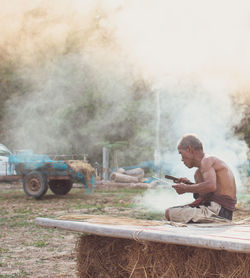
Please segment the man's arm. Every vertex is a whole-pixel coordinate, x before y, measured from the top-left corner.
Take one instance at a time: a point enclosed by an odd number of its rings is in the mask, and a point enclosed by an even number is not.
[[[199,183],[203,182],[203,178],[201,173],[199,169],[197,169],[194,175],[194,179],[196,184]]]
[[[216,191],[217,186],[216,185],[216,173],[214,168],[213,167],[213,162],[212,158],[204,158],[202,162],[200,169],[200,173],[201,175],[200,179],[198,178],[199,172],[198,173],[196,172],[197,175],[195,179],[196,184],[190,184],[192,185],[180,183],[172,186],[174,187],[178,194],[182,194],[187,192],[204,194]],[[196,182],[199,181],[198,183]]]
[[[201,183],[203,180],[202,175],[199,169],[197,169],[194,175],[194,179],[196,184],[199,183]],[[199,199],[202,194],[197,193],[193,193],[193,196],[195,200]]]

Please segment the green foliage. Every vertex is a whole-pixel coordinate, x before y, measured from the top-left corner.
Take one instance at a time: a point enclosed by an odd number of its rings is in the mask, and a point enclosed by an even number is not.
[[[4,117],[6,113],[8,101],[13,98],[18,99],[24,95],[27,88],[29,86],[28,83],[24,83],[23,81],[19,76],[19,61],[18,57],[14,57],[0,47],[0,85],[0,134],[1,142],[3,143],[6,137],[8,128],[3,121]]]
[[[89,22],[79,30],[73,25],[69,25],[69,31],[63,43],[58,44],[53,40],[44,43],[43,38],[50,26],[49,14],[43,9],[35,8],[26,13],[21,27],[22,31],[20,45],[30,44],[35,49],[27,61],[16,50],[16,41],[12,42],[7,52],[6,44],[0,45],[1,54],[0,73],[0,142],[7,144],[12,149],[33,149],[35,153],[64,154],[87,153],[90,162],[101,161],[102,157],[101,146],[106,146],[113,151],[120,151],[124,152],[121,163],[129,164],[152,158],[153,154],[152,135],[154,128],[154,111],[150,111],[154,97],[150,88],[150,84],[141,78],[133,76],[134,69],[118,56],[116,51],[118,46],[115,45],[112,32],[108,32],[99,21],[105,17],[105,11],[94,9],[91,13]],[[94,42],[98,45],[96,51],[92,52]],[[39,48],[35,48],[40,42]]]
[[[134,163],[144,160],[145,156],[152,157],[153,152],[152,139],[152,128],[145,126],[145,122],[152,122],[152,115],[150,119],[145,107],[152,102],[152,97],[149,89],[143,88],[143,95],[137,85],[125,84],[116,77],[110,82],[108,76],[100,77],[104,83],[100,88],[99,76],[95,69],[78,64],[69,56],[60,56],[54,58],[53,73],[46,73],[49,77],[43,76],[44,82],[37,84],[36,91],[29,83],[31,79],[39,79],[43,68],[21,80],[28,93],[22,100],[21,95],[13,90],[9,100],[2,101],[8,109],[1,126],[9,127],[4,133],[8,146],[15,145],[22,149],[27,148],[39,153],[53,153],[66,154],[87,153],[92,162],[101,161],[102,152],[101,147],[106,146],[113,151],[117,150],[126,151],[123,160],[125,164]],[[117,86],[121,93],[112,94],[113,86]],[[13,75],[18,76],[18,71],[13,68]],[[86,72],[82,73],[83,67]],[[131,146],[136,148],[132,151]],[[132,162],[136,157],[137,161]]]
[[[241,121],[238,126],[235,127],[235,133],[237,133],[240,137],[244,139],[248,145],[249,149],[250,147],[250,92],[247,90],[242,90],[244,91],[240,91],[233,97],[232,98],[233,102],[236,106],[241,108],[243,115]]]
[[[36,247],[44,247],[48,244],[44,241],[41,240],[34,243],[35,248]]]

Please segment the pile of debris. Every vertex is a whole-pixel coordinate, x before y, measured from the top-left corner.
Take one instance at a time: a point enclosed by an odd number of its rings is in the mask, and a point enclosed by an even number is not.
[[[145,174],[143,169],[141,168],[136,168],[128,170],[122,169],[124,168],[120,168],[110,174],[110,181],[102,181],[102,185],[122,187],[129,187],[146,188],[151,187],[157,185],[154,183],[145,183],[146,179],[147,180],[144,176]]]
[[[145,171],[141,168],[137,168],[129,170],[126,170],[122,168],[119,168],[117,171],[112,173],[110,177],[111,181],[117,182],[130,183],[134,183],[143,182],[144,172]]]

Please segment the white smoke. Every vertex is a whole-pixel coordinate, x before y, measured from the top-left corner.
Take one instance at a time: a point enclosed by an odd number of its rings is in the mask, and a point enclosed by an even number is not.
[[[185,205],[190,203],[193,202],[193,195],[189,193],[188,194],[178,195],[175,191],[175,190],[168,187],[162,185],[157,188],[153,189],[149,189],[141,195],[136,196],[135,199],[135,204],[136,202],[138,208],[141,208],[147,211],[149,211],[164,214],[164,212],[167,208],[179,205]]]
[[[243,91],[248,94],[250,87],[249,77],[250,73],[250,33],[250,2],[245,0],[235,1],[230,0],[212,1],[129,0],[125,1],[109,0],[73,0],[38,1],[20,0],[6,1],[2,0],[0,15],[1,46],[13,57],[18,57],[20,62],[19,69],[21,79],[28,80],[32,85],[32,90],[26,93],[22,99],[9,101],[6,122],[12,121],[9,132],[16,147],[31,147],[44,152],[60,145],[63,150],[73,141],[71,134],[73,128],[63,122],[66,113],[68,118],[76,102],[83,106],[83,116],[78,120],[83,122],[77,141],[83,140],[86,128],[89,132],[86,137],[90,136],[89,142],[101,141],[102,130],[112,129],[114,123],[127,117],[126,104],[131,103],[132,86],[139,80],[144,80],[150,87],[152,98],[146,97],[137,108],[137,119],[141,119],[140,128],[131,140],[128,152],[135,153],[138,158],[148,160],[142,152],[136,154],[136,149],[145,150],[152,146],[152,158],[156,138],[155,129],[157,114],[154,95],[159,94],[161,115],[160,114],[159,145],[162,159],[169,165],[172,175],[192,177],[194,172],[184,168],[176,151],[176,142],[185,133],[196,133],[202,141],[206,152],[221,157],[231,166],[236,176],[238,185],[242,185],[239,169],[246,160],[247,148],[245,142],[234,136],[233,128],[242,119],[242,111],[233,105],[232,97]],[[99,109],[88,123],[84,126],[88,103],[86,99],[91,97],[93,90],[99,97]],[[126,133],[121,125],[118,130],[121,136]],[[86,148],[94,148],[89,143]],[[158,205],[162,202],[153,199]]]

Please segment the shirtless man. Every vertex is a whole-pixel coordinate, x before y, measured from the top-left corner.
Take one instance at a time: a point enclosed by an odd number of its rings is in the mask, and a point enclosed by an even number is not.
[[[187,134],[181,138],[177,146],[178,152],[179,152],[186,167],[191,168],[196,167],[197,169],[194,176],[195,182],[193,185],[187,178],[181,178],[176,181],[177,182],[173,187],[179,195],[188,192],[194,193],[194,197],[197,198],[194,202],[188,205],[168,208],[165,213],[166,219],[171,221],[188,223],[189,222],[204,222],[209,221],[215,217],[220,217],[232,220],[232,215],[235,208],[236,200],[236,187],[234,175],[225,162],[214,156],[206,155],[203,151],[203,147],[201,141],[193,134]]]

